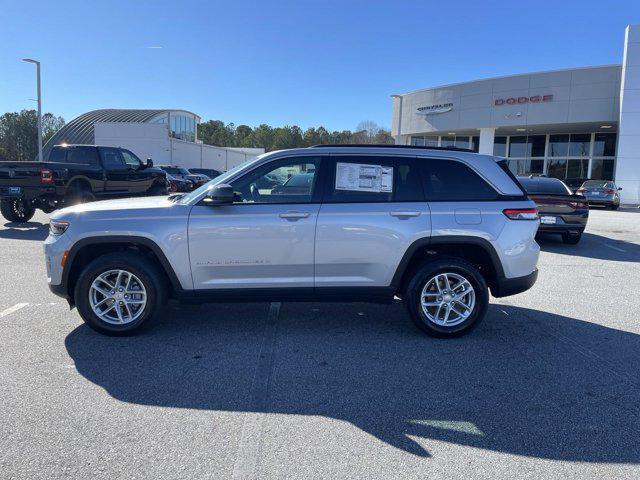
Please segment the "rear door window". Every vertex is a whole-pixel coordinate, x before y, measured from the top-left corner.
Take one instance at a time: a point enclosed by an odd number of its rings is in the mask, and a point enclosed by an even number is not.
[[[424,197],[415,158],[411,157],[348,156],[332,156],[327,181],[324,201],[330,203],[369,203],[415,201],[423,201]]]
[[[490,201],[499,199],[498,192],[473,170],[462,162],[445,159],[423,159],[421,163],[421,174],[425,196],[428,201]]]
[[[99,165],[97,151],[95,147],[70,147],[67,152],[66,163],[72,163],[88,165]]]
[[[65,162],[65,160],[67,149],[63,147],[54,147],[49,155],[48,162],[57,163],[61,163]]]

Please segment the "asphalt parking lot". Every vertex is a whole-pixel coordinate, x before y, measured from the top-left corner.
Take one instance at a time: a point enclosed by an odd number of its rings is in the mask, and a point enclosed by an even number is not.
[[[593,210],[582,242],[576,246],[563,245],[558,237],[543,238],[539,281],[529,292],[503,299],[493,299],[486,321],[469,336],[452,340],[434,340],[416,331],[400,303],[387,306],[363,304],[223,304],[199,306],[170,306],[153,330],[133,338],[104,338],[83,325],[77,313],[47,290],[41,242],[47,235],[46,216],[40,213],[24,227],[0,221],[0,478],[487,478],[640,478],[640,209],[615,211]]]

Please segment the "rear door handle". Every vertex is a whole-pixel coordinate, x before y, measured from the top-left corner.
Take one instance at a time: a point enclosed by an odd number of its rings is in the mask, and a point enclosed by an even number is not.
[[[389,212],[391,216],[396,217],[417,217],[422,213],[418,211],[391,211],[393,212]]]
[[[297,212],[291,211],[289,212],[281,213],[280,212],[279,217],[285,219],[294,219],[292,220],[298,219],[307,218],[311,215],[307,212]]]

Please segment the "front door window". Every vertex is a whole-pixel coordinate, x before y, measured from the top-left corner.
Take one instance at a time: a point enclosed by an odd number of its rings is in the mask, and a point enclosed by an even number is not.
[[[272,162],[265,166],[260,167],[231,183],[237,195],[237,203],[246,204],[282,204],[291,203],[295,204],[312,202],[316,193],[317,174],[319,165],[319,159],[315,157],[300,157],[293,159],[288,159]]]

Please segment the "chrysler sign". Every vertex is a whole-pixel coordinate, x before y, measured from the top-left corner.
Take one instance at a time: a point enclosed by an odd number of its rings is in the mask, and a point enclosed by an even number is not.
[[[444,103],[442,104],[438,104],[420,107],[416,110],[418,115],[429,115],[448,112],[453,109],[453,103]]]
[[[494,103],[495,106],[520,104],[530,103],[534,103],[547,102],[552,101],[553,95],[549,94],[547,95],[523,96],[518,97],[500,98],[495,100]]]

